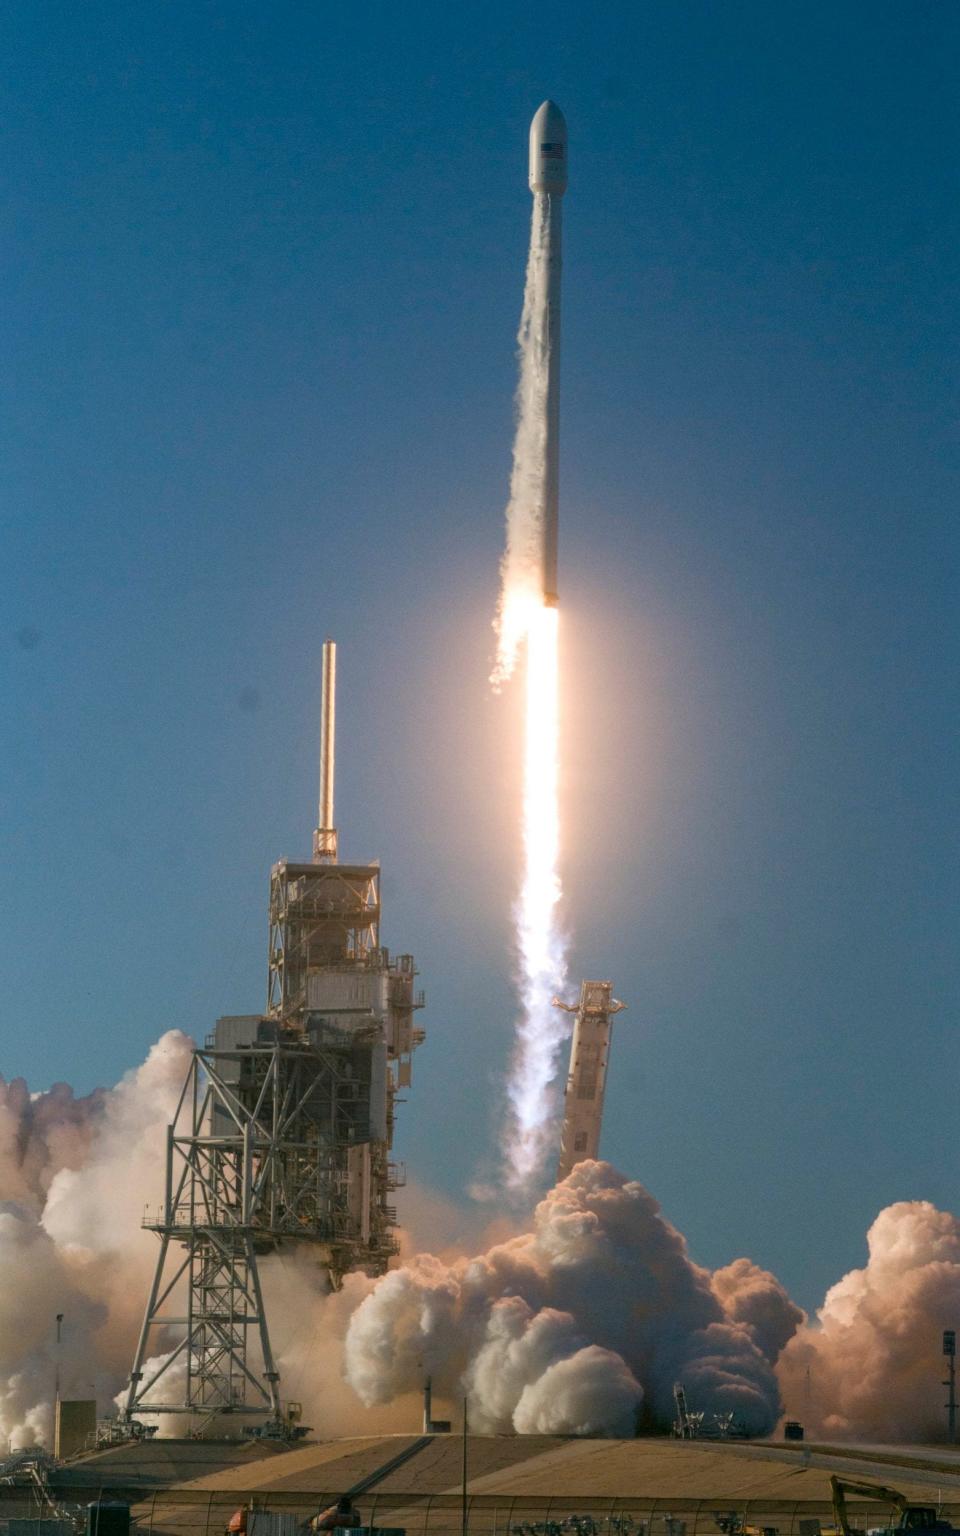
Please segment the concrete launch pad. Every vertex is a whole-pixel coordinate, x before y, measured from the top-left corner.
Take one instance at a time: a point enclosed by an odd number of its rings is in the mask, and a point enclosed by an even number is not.
[[[543,1436],[470,1436],[466,1439],[468,1536],[725,1536],[813,1536],[832,1530],[829,1478],[832,1471],[904,1489],[914,1501],[941,1505],[947,1519],[960,1525],[960,1453],[949,1448],[686,1441],[658,1438],[622,1440]],[[403,1529],[413,1536],[460,1536],[463,1511],[461,1484],[463,1440],[455,1434],[354,1437],[285,1449],[268,1443],[160,1440],[115,1447],[71,1461],[52,1475],[55,1496],[82,1504],[99,1496],[130,1500],[140,1530],[154,1536],[221,1536],[233,1511],[242,1503],[306,1520],[345,1492],[351,1492],[365,1524]],[[35,1491],[10,1487],[0,1490],[0,1517],[32,1513]],[[856,1526],[864,1531],[886,1525],[889,1512],[881,1505],[855,1501],[849,1506]]]
[[[812,1536],[832,1528],[829,1477],[832,1470],[907,1489],[915,1500],[939,1504],[955,1524],[960,1514],[960,1459],[946,1448],[823,1446],[786,1447],[782,1442],[726,1443],[687,1442],[657,1438],[628,1440],[470,1435],[467,1441],[467,1523],[471,1536],[721,1536],[732,1529],[758,1536]],[[365,1524],[403,1529],[415,1536],[450,1536],[460,1532],[463,1513],[461,1478],[463,1442],[456,1434],[376,1436],[306,1445],[254,1462],[239,1460],[144,1498],[134,1509],[141,1528],[161,1536],[220,1536],[231,1513],[241,1504],[292,1514],[301,1522],[351,1489]],[[888,1512],[882,1505],[854,1501],[849,1508],[861,1531],[885,1525]]]

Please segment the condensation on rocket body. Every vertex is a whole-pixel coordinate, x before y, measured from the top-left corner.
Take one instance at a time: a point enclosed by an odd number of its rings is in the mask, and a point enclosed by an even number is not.
[[[542,199],[547,273],[545,366],[547,371],[542,520],[543,534],[543,599],[547,605],[557,605],[558,595],[559,390],[560,340],[560,304],[562,261],[562,198],[567,186],[568,145],[565,118],[557,105],[548,99],[540,106],[530,125],[529,184],[535,199]]]

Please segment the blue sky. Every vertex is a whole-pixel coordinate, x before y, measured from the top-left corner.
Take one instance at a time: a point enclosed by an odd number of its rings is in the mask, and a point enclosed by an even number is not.
[[[630,1009],[618,1023],[604,1149],[656,1193],[704,1263],[747,1253],[775,1269],[807,1306],[863,1253],[863,1232],[881,1204],[914,1196],[955,1205],[958,838],[957,588],[960,14],[953,3],[668,3],[552,6],[72,5],[9,6],[0,24],[4,112],[2,777],[2,1073],[34,1084],[111,1082],[171,1025],[202,1036],[218,1013],[260,1008],[265,996],[267,875],[276,857],[307,854],[314,817],[320,642],[330,633],[340,644],[339,822],[344,855],[384,861],[385,943],[418,956],[429,1006],[400,1148],[415,1179],[458,1197],[492,1150],[513,1012],[509,908],[517,871],[518,699],[486,688],[510,454],[517,326],[529,219],[524,150],[529,117],[548,93],[564,107],[572,141],[565,230],[561,527],[564,872],[576,975],[611,976]]]

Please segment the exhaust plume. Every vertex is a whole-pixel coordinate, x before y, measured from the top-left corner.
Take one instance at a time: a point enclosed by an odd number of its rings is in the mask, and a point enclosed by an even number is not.
[[[716,1288],[708,1271],[691,1261],[684,1240],[645,1189],[602,1162],[583,1162],[537,1205],[531,1231],[492,1247],[487,1253],[446,1263],[424,1254],[380,1279],[350,1319],[345,1346],[345,1377],[365,1404],[372,1405],[417,1391],[430,1374],[436,1391],[452,1397],[468,1392],[472,1424],[484,1432],[633,1434],[642,1408],[647,1421],[666,1428],[673,1416],[673,1383],[684,1380],[697,1407],[711,1413],[733,1409],[754,1434],[771,1431],[781,1410],[770,1350],[776,1338],[789,1335],[803,1316],[775,1280],[752,1265],[729,1267]]]
[[[543,606],[543,548],[545,535],[546,485],[547,399],[551,348],[548,305],[552,207],[549,196],[537,194],[534,199],[523,305],[518,335],[519,377],[516,398],[516,423],[509,499],[506,511],[506,541],[500,569],[501,589],[494,626],[498,637],[496,660],[491,682],[497,689],[514,674],[520,649],[526,640],[532,615]]]
[[[557,918],[562,889],[559,876],[558,733],[558,616],[556,607],[545,605],[543,583],[547,485],[548,389],[551,363],[550,288],[551,221],[560,217],[548,194],[536,193],[534,202],[524,301],[518,340],[520,368],[510,496],[506,516],[506,547],[501,566],[501,590],[496,621],[498,648],[492,683],[496,689],[513,674],[521,648],[526,656],[526,693],[522,828],[524,869],[514,915],[519,966],[520,1015],[508,1084],[510,1114],[504,1175],[507,1186],[520,1194],[530,1187],[541,1169],[553,1128],[552,1082],[556,1074],[558,1049],[569,1030],[550,1005],[566,979],[566,941]]]

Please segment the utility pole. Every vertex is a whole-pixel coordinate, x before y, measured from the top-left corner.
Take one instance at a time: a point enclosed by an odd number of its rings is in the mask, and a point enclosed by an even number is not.
[[[946,1358],[948,1363],[948,1378],[942,1384],[948,1387],[949,1393],[947,1406],[948,1414],[948,1438],[951,1445],[956,1443],[957,1402],[956,1397],[956,1330],[943,1330],[943,1354]]]
[[[64,1314],[56,1314],[55,1390],[54,1419],[54,1456],[59,1459],[60,1453],[61,1431],[61,1339]]]
[[[462,1462],[461,1515],[461,1536],[468,1536],[468,1502],[467,1493],[468,1471],[468,1401],[466,1395],[463,1400]]]

